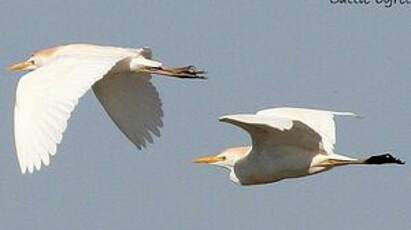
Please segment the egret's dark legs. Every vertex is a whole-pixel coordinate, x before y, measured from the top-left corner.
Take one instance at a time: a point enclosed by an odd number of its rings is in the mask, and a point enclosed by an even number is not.
[[[182,67],[171,68],[163,67],[144,67],[141,71],[146,72],[151,74],[155,74],[162,75],[172,77],[188,79],[208,79],[203,75],[206,74],[206,71],[198,70],[193,66],[191,64],[190,66]]]

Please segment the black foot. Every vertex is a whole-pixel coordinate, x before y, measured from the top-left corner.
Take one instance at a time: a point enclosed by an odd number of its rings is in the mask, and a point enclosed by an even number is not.
[[[388,153],[386,154],[374,156],[369,157],[365,162],[365,163],[370,164],[390,164],[388,163],[397,164],[404,164],[406,163],[402,161],[399,159],[395,158],[390,154]]]
[[[197,69],[195,66],[192,65],[184,67],[171,69],[173,70],[172,71],[182,78],[201,79],[208,79],[202,74],[206,74],[206,71],[198,70]]]

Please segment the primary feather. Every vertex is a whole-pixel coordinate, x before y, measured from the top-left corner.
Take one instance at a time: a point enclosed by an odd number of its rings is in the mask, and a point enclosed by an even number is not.
[[[19,162],[23,173],[27,170],[32,173],[34,168],[40,170],[42,161],[45,165],[49,165],[49,155],[54,155],[56,152],[56,144],[61,143],[62,135],[67,126],[67,121],[78,102],[79,98],[97,81],[103,77],[115,64],[118,60],[107,58],[84,59],[80,58],[64,57],[57,60],[52,64],[42,67],[35,71],[26,74],[19,82],[17,89],[15,112],[15,126],[16,146]]]

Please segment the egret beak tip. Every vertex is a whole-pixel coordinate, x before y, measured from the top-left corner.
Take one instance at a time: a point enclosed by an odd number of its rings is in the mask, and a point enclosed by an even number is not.
[[[31,68],[33,64],[30,62],[21,62],[19,63],[13,64],[7,67],[8,70],[12,72],[17,72],[22,71],[29,70],[30,66]]]

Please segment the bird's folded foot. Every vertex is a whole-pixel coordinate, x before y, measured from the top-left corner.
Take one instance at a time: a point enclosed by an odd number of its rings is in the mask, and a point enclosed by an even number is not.
[[[387,153],[386,154],[380,155],[372,156],[365,160],[365,163],[368,164],[405,164],[405,162],[400,160],[400,159],[393,157],[391,154]]]
[[[207,71],[197,70],[195,66],[189,65],[191,66],[181,67],[172,68],[162,67],[145,67],[144,71],[153,74],[157,74],[162,75],[179,78],[198,79],[208,79],[203,75],[207,73],[205,72]]]

